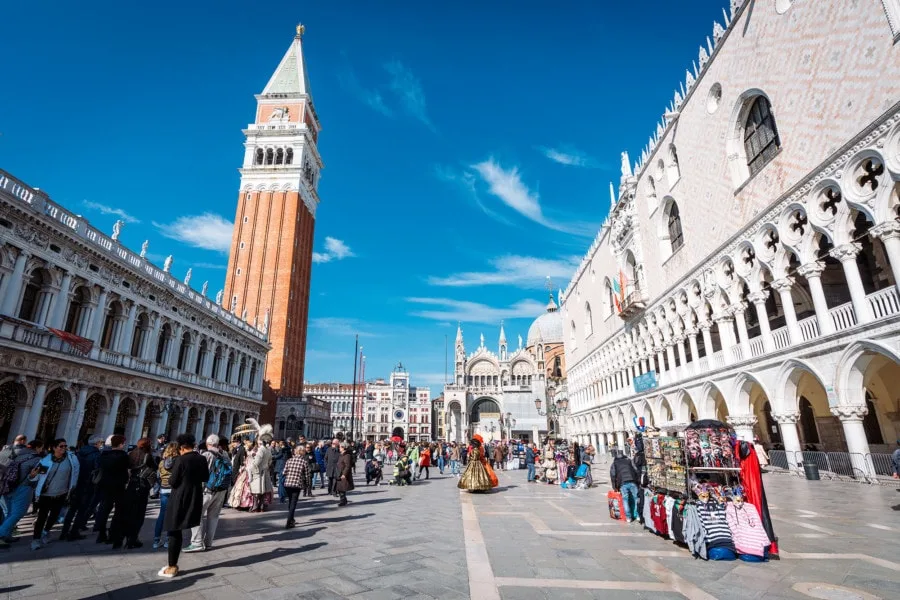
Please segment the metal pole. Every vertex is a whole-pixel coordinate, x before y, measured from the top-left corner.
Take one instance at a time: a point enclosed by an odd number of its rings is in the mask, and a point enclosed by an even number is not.
[[[353,380],[351,396],[351,413],[350,434],[350,438],[354,440],[355,414],[356,391],[357,377],[357,370],[359,346],[358,333],[355,337],[354,365],[353,376]]]

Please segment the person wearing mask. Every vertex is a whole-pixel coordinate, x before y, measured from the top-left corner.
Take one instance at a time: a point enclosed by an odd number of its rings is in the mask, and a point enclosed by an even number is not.
[[[270,494],[274,490],[270,473],[272,458],[271,450],[266,444],[266,440],[260,440],[252,450],[248,460],[249,485],[253,500],[252,512],[263,512],[266,508],[268,502],[271,498]]]
[[[211,433],[206,440],[206,450],[200,454],[206,461],[209,474],[209,479],[204,483],[202,501],[201,524],[192,528],[191,544],[183,552],[201,552],[211,549],[215,535],[220,514],[233,479],[231,463],[227,454],[219,448],[219,436]]]
[[[308,461],[306,448],[302,446],[297,446],[292,457],[287,460],[280,475],[283,476],[285,488],[288,496],[288,514],[285,528],[289,529],[295,527],[295,521],[294,516],[300,492],[309,489],[311,476],[309,469],[310,462]]]
[[[183,531],[200,525],[203,505],[203,485],[209,480],[208,461],[195,451],[196,440],[193,435],[185,433],[178,436],[179,456],[174,460],[169,477],[169,483],[172,490],[163,524],[168,533],[168,564],[158,572],[159,577],[172,578],[179,574],[178,561],[182,549]]]
[[[329,480],[328,489],[329,494],[336,497],[338,494],[336,487],[340,477],[339,462],[341,457],[340,442],[337,438],[334,438],[330,447],[325,454],[326,474]]]
[[[341,454],[338,465],[339,473],[339,479],[336,485],[336,488],[340,498],[338,506],[346,506],[348,502],[346,494],[354,489],[353,474],[353,466],[354,462],[353,451],[345,441],[340,447]]]
[[[112,538],[118,537],[119,532],[107,534],[107,521],[114,508],[117,513],[126,511],[123,503],[126,487],[129,477],[129,457],[125,450],[125,435],[112,435],[107,440],[108,450],[102,451],[98,461],[97,491],[102,495],[102,500],[96,514],[95,525],[98,532],[97,543],[112,543]]]
[[[100,435],[93,435],[88,439],[88,443],[79,448],[77,455],[79,463],[79,479],[74,496],[65,517],[60,538],[69,541],[76,541],[86,538],[81,533],[96,506],[96,486],[93,479],[99,467],[99,460],[104,440]]]
[[[7,467],[7,480],[8,489],[5,498],[7,509],[6,517],[0,525],[0,548],[7,548],[14,539],[11,535],[17,524],[26,513],[34,498],[34,483],[28,480],[30,473],[37,467],[41,460],[44,444],[39,440],[33,440],[23,448],[18,449],[16,454]]]
[[[155,525],[154,532],[153,549],[157,550],[163,541],[163,547],[168,549],[168,540],[162,541],[163,524],[171,492],[170,478],[171,472],[175,458],[179,455],[179,448],[177,443],[173,442],[167,445],[162,454],[158,469],[158,478],[160,489],[160,510]]]
[[[630,523],[634,521],[638,518],[638,488],[637,483],[639,479],[638,473],[632,464],[631,460],[627,458],[621,450],[614,450],[615,458],[610,469],[610,482],[615,490],[621,492],[627,521]]]
[[[31,472],[30,479],[36,481],[35,495],[37,507],[37,515],[34,525],[31,550],[39,550],[49,543],[50,531],[56,522],[62,509],[77,486],[79,474],[79,462],[73,453],[68,452],[68,446],[65,439],[58,439],[53,442],[51,453],[44,457]]]

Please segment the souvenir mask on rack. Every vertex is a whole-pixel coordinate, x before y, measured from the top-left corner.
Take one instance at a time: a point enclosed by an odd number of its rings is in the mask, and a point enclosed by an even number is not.
[[[732,497],[732,501],[737,508],[741,508],[744,502],[744,498],[739,494],[737,494]]]

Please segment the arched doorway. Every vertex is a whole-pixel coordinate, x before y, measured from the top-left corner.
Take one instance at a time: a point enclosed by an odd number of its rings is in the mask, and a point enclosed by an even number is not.
[[[392,438],[399,438],[402,440],[404,437],[404,432],[403,428],[398,426],[399,427],[394,427],[392,431]]]
[[[447,440],[453,442],[462,443],[465,441],[463,427],[461,406],[459,402],[451,402],[448,406],[447,431]]]
[[[12,432],[12,423],[16,412],[24,410],[26,402],[27,393],[24,386],[14,381],[7,381],[0,385],[0,443],[11,441],[9,437],[19,434]]]
[[[100,394],[92,394],[87,400],[81,427],[78,434],[78,441],[85,442],[92,435],[96,433],[101,434],[97,429],[101,426],[100,415],[107,411],[107,403],[105,397]]]
[[[62,388],[56,388],[50,392],[46,396],[38,426],[37,438],[42,440],[47,445],[59,437],[63,432],[59,430],[62,413],[71,401],[71,397],[69,393]]]
[[[126,435],[126,438],[130,435],[130,428],[131,420],[135,418],[137,413],[137,409],[135,405],[135,401],[131,398],[126,398],[121,400],[116,417],[113,434]],[[125,444],[130,445],[134,444],[137,440],[127,439]]]
[[[492,398],[485,397],[477,399],[472,407],[470,417],[470,436],[478,433],[487,441],[501,438],[502,427],[500,423],[501,411],[499,404]]]
[[[195,407],[191,407],[188,412],[188,416],[186,428],[186,432],[194,434],[196,430],[197,425],[200,418],[199,410]]]

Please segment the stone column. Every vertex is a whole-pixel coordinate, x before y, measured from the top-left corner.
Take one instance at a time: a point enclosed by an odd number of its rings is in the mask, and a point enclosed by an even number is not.
[[[141,438],[143,425],[145,419],[148,402],[148,397],[142,397],[138,404],[138,410],[135,422],[129,432],[129,438],[134,443]]]
[[[748,330],[746,325],[745,312],[748,305],[742,301],[733,305],[731,311],[738,330],[739,342],[742,349],[742,353],[745,360],[751,358],[751,354]]]
[[[754,415],[739,415],[737,416],[729,416],[727,420],[734,429],[738,439],[749,442],[753,442],[754,438],[754,427],[759,419]]]
[[[144,360],[154,362],[156,357],[155,355],[158,345],[158,340],[163,323],[163,319],[158,315],[151,315],[152,326],[147,336],[145,336],[142,343],[143,349],[141,356]]]
[[[204,430],[206,415],[206,406],[201,406],[198,408],[199,412],[199,417],[195,425],[193,433],[198,443],[202,442]]]
[[[79,442],[77,438],[81,428],[83,421],[86,404],[88,397],[88,387],[79,387],[77,390],[77,396],[73,413],[64,432],[64,436],[67,441],[73,445]]]
[[[128,311],[127,318],[125,322],[123,331],[120,332],[119,337],[119,342],[116,349],[120,354],[131,355],[131,348],[133,340],[133,336],[135,327],[136,315],[138,307],[137,304],[132,302]]]
[[[687,331],[689,345],[691,352],[691,356],[692,372],[696,374],[697,372],[697,362],[699,359],[699,351],[697,341],[697,329],[692,329]]]
[[[875,236],[881,240],[885,249],[895,281],[895,286],[900,286],[900,224],[895,220],[891,220],[880,224],[874,227],[870,230],[870,234]]]
[[[803,265],[798,268],[797,272],[806,278],[809,284],[819,328],[820,335],[824,336],[834,332],[834,324],[828,309],[827,302],[823,289],[821,279],[821,275],[826,266],[820,260]]]
[[[187,433],[187,429],[190,405],[186,404],[186,405],[182,407],[182,412],[179,420],[178,429],[175,433],[177,435],[183,433]]]
[[[704,342],[705,350],[705,358],[711,356],[714,352],[711,334],[711,323],[708,321],[701,321],[699,325]],[[707,363],[707,370],[712,366]]]
[[[733,321],[732,317],[728,314],[724,312],[713,317],[718,326],[720,341],[722,348],[722,355],[724,364],[728,365],[734,362],[733,355],[731,349],[735,344]]]
[[[626,440],[625,433],[621,430],[616,432],[616,442],[619,450],[625,453],[626,444]]]
[[[24,285],[24,272],[28,258],[32,255],[28,251],[20,250],[15,262],[13,270],[9,277],[9,282],[6,288],[2,304],[0,307],[0,313],[10,316],[17,316],[15,313],[18,306]]]
[[[183,326],[179,323],[176,323],[172,330],[173,335],[166,351],[166,357],[164,357],[164,363],[166,366],[175,367],[177,363],[182,341]]]
[[[778,422],[781,435],[782,442],[784,446],[788,464],[791,470],[798,470],[798,462],[802,461],[801,449],[797,427],[800,417],[799,411],[789,411],[780,413],[773,413],[773,417]]]
[[[675,342],[678,354],[679,360],[681,365],[682,377],[686,377],[688,373],[687,361],[687,357],[684,344],[685,337],[683,334],[675,337]]]
[[[875,318],[868,303],[856,260],[861,248],[861,243],[853,242],[835,248],[830,251],[830,255],[840,261],[844,271],[858,325],[870,322]]]
[[[117,391],[113,392],[110,408],[103,422],[102,428],[98,433],[103,436],[107,437],[113,434],[118,411],[121,403],[121,394]]]
[[[677,368],[676,366],[674,346],[672,340],[668,340],[665,347],[665,351],[669,366],[668,371],[675,373]],[[671,379],[666,381],[672,382]]]
[[[34,396],[24,426],[24,434],[29,441],[36,438],[48,386],[48,382],[44,380],[38,380]]]
[[[654,371],[659,372],[656,364],[656,358],[654,354],[652,349],[648,351],[648,371]]]
[[[760,291],[749,294],[748,298],[754,305],[760,326],[760,335],[762,339],[764,349],[767,353],[774,351],[774,344],[771,333],[771,329],[766,307],[766,302],[768,295],[768,291]]]
[[[99,298],[97,306],[92,312],[91,324],[89,329],[90,333],[89,337],[94,343],[95,349],[99,347],[106,316],[108,293],[107,289],[102,289]]]
[[[869,445],[863,425],[863,419],[869,410],[863,405],[844,405],[830,408],[833,415],[839,418],[842,424],[849,453],[855,476],[860,477],[866,477],[873,476],[875,472],[871,461]]]
[[[71,272],[65,271],[62,280],[61,287],[53,306],[52,314],[47,323],[48,327],[58,329],[63,329],[65,325],[65,321],[70,298],[69,291],[71,286],[72,276]]]
[[[771,287],[779,293],[783,308],[791,344],[797,344],[802,342],[802,334],[798,325],[791,289],[796,281],[790,277],[786,277],[772,282]]]

